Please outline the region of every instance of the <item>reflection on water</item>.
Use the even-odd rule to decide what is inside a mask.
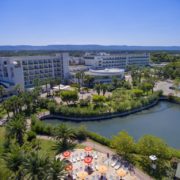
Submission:
[[[124,130],[126,131],[136,139],[134,140],[138,140],[142,135],[147,134],[151,134],[163,138],[168,144],[172,146],[180,149],[180,106],[178,105],[167,102],[160,102],[157,106],[141,112],[127,116],[123,117],[115,118],[107,120],[100,121],[86,122],[77,123],[71,122],[66,122],[69,124],[75,126],[85,125],[89,130],[96,132],[102,135],[107,137],[111,137],[119,132],[119,131]],[[61,123],[61,121],[59,120],[45,120],[45,122],[50,123],[54,125]]]

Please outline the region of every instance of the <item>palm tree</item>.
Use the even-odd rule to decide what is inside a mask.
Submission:
[[[55,80],[56,86],[57,84],[59,88],[59,92],[60,90],[61,79],[60,78],[56,78]]]
[[[76,79],[77,77],[78,83],[78,91],[80,91],[81,83],[80,84],[81,77],[81,73],[79,72],[78,71],[75,75]]]
[[[11,103],[9,99],[7,99],[7,100],[3,102],[3,107],[6,111],[8,115],[8,119],[10,117],[11,107]]]
[[[94,90],[95,89],[98,95],[100,94],[101,90],[101,85],[99,84],[95,84]]]
[[[23,137],[25,133],[26,129],[26,122],[23,116],[22,115],[18,115],[16,116],[11,120],[9,122],[6,127],[6,129],[8,136],[13,138],[15,137],[17,143],[21,146],[22,146],[24,142]]]
[[[14,178],[18,180],[21,180],[23,175],[22,172],[22,166],[24,159],[24,153],[20,148],[15,146],[15,148],[14,146],[12,150],[11,148],[11,151],[7,153],[8,152],[4,153],[3,158],[5,160],[6,166],[13,174]]]
[[[0,86],[0,97],[2,101],[3,99],[3,97],[5,93],[5,89],[1,84]]]
[[[22,88],[20,84],[17,84],[14,88],[14,90],[18,96],[22,93]]]
[[[80,92],[81,86],[84,82],[85,73],[82,71],[80,71],[76,73],[75,76],[77,78],[78,82],[78,89]]]
[[[33,99],[32,98],[32,93],[27,91],[28,92],[23,92],[21,95],[22,100],[24,105],[26,106],[26,111],[27,109],[30,113],[31,111],[32,107],[31,109]]]
[[[75,133],[73,129],[68,127],[68,126],[64,124],[60,124],[55,133],[55,137],[57,141],[55,148],[58,151],[56,152],[61,152],[68,149],[73,147],[75,145],[72,142],[73,138],[74,140]]]
[[[39,156],[39,154],[34,152],[31,152],[30,154],[26,156],[23,164],[23,171],[25,178],[29,179],[30,180],[39,180],[46,179],[47,175],[46,173],[48,170],[50,166],[49,165],[49,158],[47,157]]]
[[[60,159],[54,159],[54,160],[50,162],[50,167],[47,172],[47,180],[55,180],[64,179],[67,174],[67,172],[65,170],[65,162],[63,161],[58,160]]]
[[[93,83],[94,81],[94,77],[93,77],[89,75],[85,75],[84,78],[84,82],[89,88]]]
[[[103,93],[103,97],[104,96],[108,89],[108,86],[106,84],[102,84],[101,87]]]

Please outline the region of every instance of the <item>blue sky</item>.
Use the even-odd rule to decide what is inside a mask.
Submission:
[[[180,45],[180,0],[0,0],[0,45],[16,45],[23,44],[36,45],[59,44],[91,44],[114,45]]]

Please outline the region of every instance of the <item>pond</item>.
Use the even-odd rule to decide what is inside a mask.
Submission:
[[[93,131],[102,135],[106,137],[110,138],[114,135],[116,135],[119,131],[124,130],[128,132],[131,135],[137,140],[142,136],[146,134],[151,134],[159,137],[163,139],[167,142],[167,144],[173,147],[180,149],[180,106],[172,103],[160,101],[156,106],[147,110],[142,111],[138,113],[123,117],[120,117],[106,120],[89,122],[82,122],[78,123],[72,122],[66,122],[69,124],[75,126],[85,125],[86,126],[88,130]],[[43,120],[46,122],[51,124],[56,125],[62,122],[62,121],[54,119],[50,120]]]

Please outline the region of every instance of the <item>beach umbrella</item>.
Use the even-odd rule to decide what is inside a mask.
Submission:
[[[85,179],[88,175],[88,173],[84,171],[81,171],[77,173],[77,175],[81,180],[85,180]]]
[[[88,146],[87,146],[83,149],[87,152],[88,152],[92,151],[92,147]]]
[[[106,173],[108,168],[106,166],[102,165],[100,167],[99,165],[98,171],[102,174]]]
[[[84,162],[89,165],[92,161],[94,159],[90,156],[86,156],[84,159]]]
[[[120,178],[121,180],[125,175],[126,177],[126,173],[128,173],[123,169],[122,168],[120,169],[116,172],[117,174]]]
[[[89,157],[89,152],[93,151],[92,150],[92,147],[88,146],[87,145],[84,149],[88,154]]]
[[[70,157],[71,153],[70,151],[67,151],[63,152],[64,159],[65,158],[66,158]]]

